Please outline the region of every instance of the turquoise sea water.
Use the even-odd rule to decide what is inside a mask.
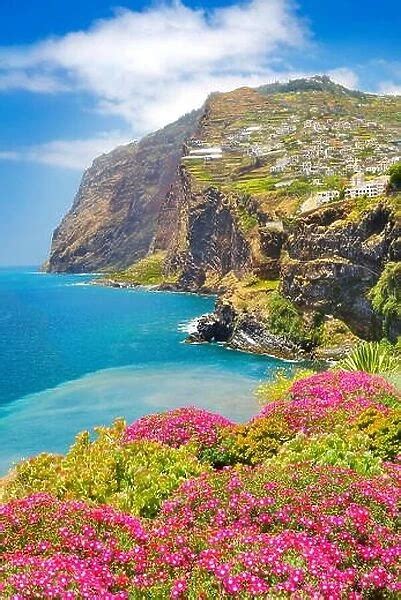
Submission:
[[[275,369],[286,365],[273,359],[234,352],[216,345],[184,345],[185,329],[193,318],[212,309],[214,299],[185,294],[178,294],[141,290],[120,290],[88,285],[91,276],[47,275],[28,268],[15,270],[0,269],[0,474],[4,473],[13,462],[41,451],[63,452],[79,430],[111,422],[117,415],[132,420],[144,414],[185,405],[195,405],[218,411],[238,421],[245,420],[258,409],[251,392],[259,381],[269,377]]]

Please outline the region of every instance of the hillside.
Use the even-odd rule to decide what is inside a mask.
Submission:
[[[238,348],[290,357],[309,355],[335,334],[347,348],[358,337],[375,340],[384,334],[394,341],[400,332],[399,310],[386,316],[373,306],[371,294],[384,272],[396,281],[396,302],[399,297],[399,275],[385,269],[400,260],[399,196],[389,193],[387,172],[401,160],[401,97],[381,97],[348,90],[324,77],[210,95],[202,109],[133,145],[129,145],[97,160],[85,175],[72,209],[54,235],[49,267],[53,271],[111,270],[108,282],[113,285],[159,284],[184,290],[219,292],[216,314],[202,321],[195,341],[218,339]],[[151,261],[131,269],[131,265],[146,255],[154,255]],[[146,267],[150,264],[153,276],[147,280]],[[279,326],[274,311],[280,312]]]

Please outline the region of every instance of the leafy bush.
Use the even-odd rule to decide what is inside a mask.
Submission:
[[[376,475],[382,472],[381,461],[376,452],[371,451],[371,442],[368,436],[356,431],[347,431],[340,427],[335,432],[312,436],[308,436],[302,433],[283,445],[274,459],[274,464],[283,465],[294,465],[305,462],[321,466],[326,465],[349,468],[362,475]]]
[[[273,292],[269,297],[267,303],[268,316],[267,320],[267,324],[272,333],[286,337],[297,344],[302,344],[310,342],[310,333],[306,329],[300,312],[292,302],[284,297],[278,292]]]
[[[386,265],[376,285],[370,291],[369,296],[372,302],[373,308],[384,317],[384,332],[387,336],[392,322],[401,319],[401,263],[391,262]]]
[[[279,451],[283,444],[292,438],[295,434],[283,419],[281,414],[277,413],[265,418],[258,418],[238,429],[232,449],[233,454],[236,453],[237,462],[254,465],[261,463],[273,456]]]
[[[401,364],[399,355],[391,345],[385,342],[362,342],[355,347],[343,360],[338,363],[338,368],[349,371],[363,371],[374,374],[389,374],[394,373],[400,370]]]
[[[354,424],[354,427],[363,432],[369,441],[369,449],[376,455],[380,457],[384,460],[394,460],[398,457],[401,457],[401,407],[399,406],[385,414],[376,408],[370,408],[359,415]]]
[[[185,407],[166,412],[144,416],[127,427],[124,436],[124,441],[128,442],[136,440],[150,440],[157,441],[172,447],[177,448],[190,442],[196,443],[201,448],[206,448],[211,446],[216,443],[219,430],[233,425],[231,421],[220,415],[204,410],[193,407]]]
[[[401,189],[401,162],[399,162],[389,168],[390,180],[390,184],[396,189]]]
[[[21,463],[17,466],[15,475],[6,488],[5,495],[9,498],[19,498],[38,491],[50,492],[60,499],[79,499],[99,504],[106,503],[131,513],[151,517],[155,515],[161,503],[185,478],[198,475],[207,468],[198,461],[190,448],[170,448],[154,441],[146,440],[121,444],[121,437],[125,428],[125,423],[120,421],[110,428],[97,428],[97,439],[91,441],[88,431],[78,435],[74,444],[64,458],[50,455],[42,455]]]

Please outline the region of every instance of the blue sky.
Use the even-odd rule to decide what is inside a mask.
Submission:
[[[71,203],[83,170],[97,154],[142,135],[174,119],[184,112],[200,105],[209,92],[317,73],[328,73],[336,80],[349,86],[381,93],[401,93],[401,13],[395,0],[371,1],[276,0],[163,2],[123,1],[115,4],[105,0],[68,0],[2,0],[0,7],[0,234],[0,264],[38,264],[46,258],[52,231]]]

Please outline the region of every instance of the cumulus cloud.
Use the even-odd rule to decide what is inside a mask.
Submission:
[[[351,69],[347,67],[339,67],[328,72],[329,77],[334,81],[339,84],[344,86],[350,89],[357,89],[359,85],[359,77],[356,72]]]
[[[0,89],[20,88],[38,92],[53,92],[71,89],[89,92],[94,96],[97,110],[123,117],[137,134],[155,129],[200,105],[210,91],[226,91],[242,85],[258,85],[269,80],[289,76],[283,58],[289,50],[302,48],[308,40],[307,27],[299,17],[292,0],[251,0],[211,11],[189,8],[177,0],[171,2],[153,5],[144,11],[118,10],[112,18],[95,22],[88,30],[70,33],[62,37],[49,39],[26,47],[0,47]]]
[[[398,84],[393,81],[384,81],[379,84],[379,88],[378,90],[380,94],[391,95],[401,95],[401,83],[398,83]]]
[[[103,153],[111,151],[115,147],[129,142],[126,136],[118,132],[104,132],[92,138],[86,139],[64,140],[57,140],[21,149],[17,151],[0,151],[0,160],[14,160],[35,162],[53,166],[76,170],[81,170],[87,167],[95,157]]]

